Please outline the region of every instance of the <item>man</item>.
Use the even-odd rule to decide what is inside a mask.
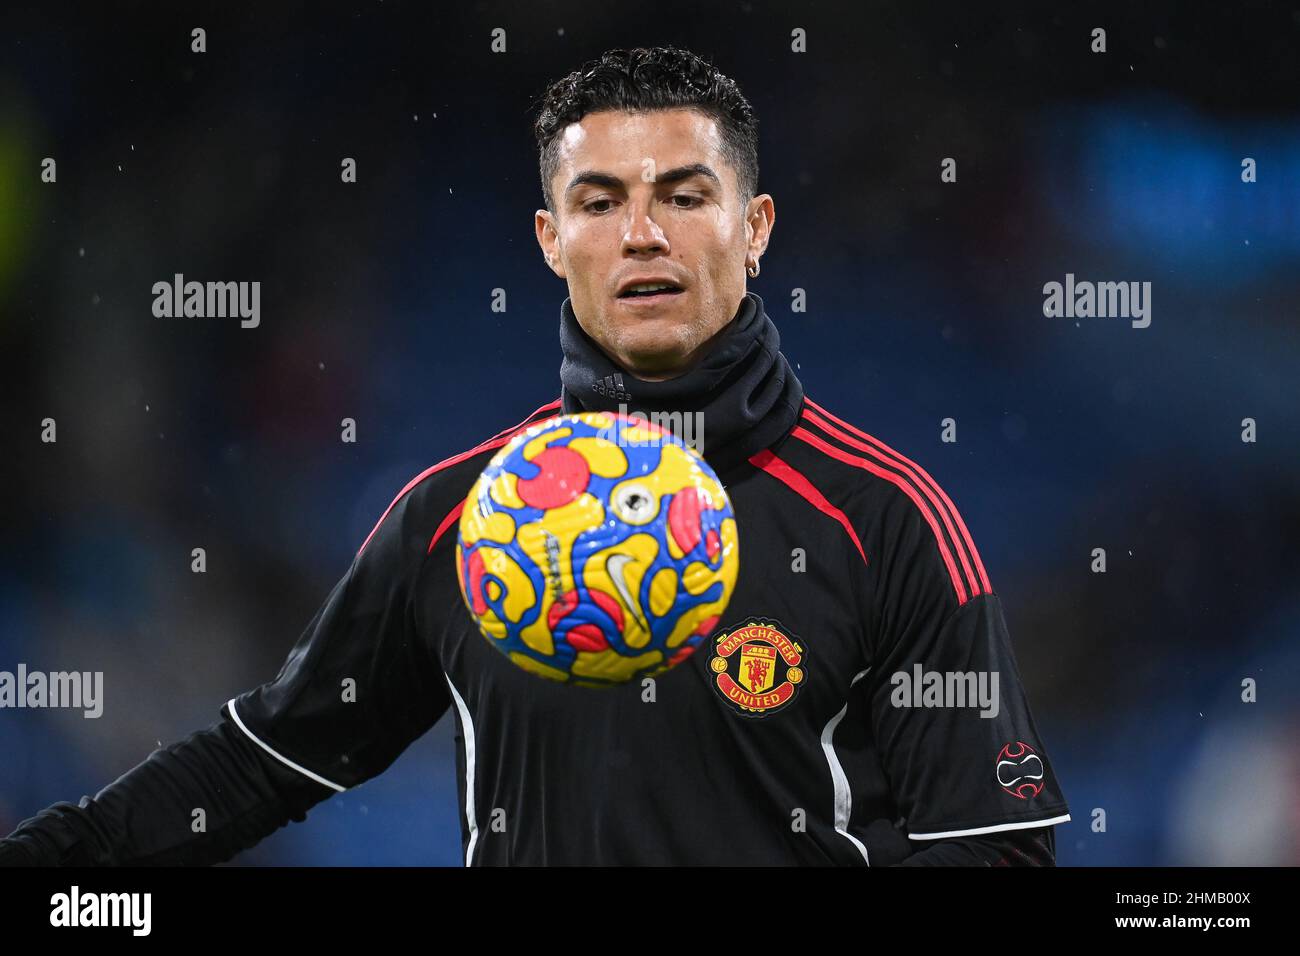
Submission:
[[[1051,864],[1054,824],[1070,819],[1024,699],[998,601],[969,534],[951,501],[916,464],[810,401],[780,350],[777,330],[745,279],[756,275],[775,220],[772,196],[757,194],[756,119],[734,83],[688,52],[661,48],[612,52],[549,88],[536,123],[546,208],[535,213],[536,235],[547,262],[570,289],[561,309],[562,395],[480,445],[436,464],[406,485],[381,518],[273,681],[225,704],[219,723],[153,755],[92,799],[56,805],[27,821],[0,848],[5,863],[210,863],[226,859],[326,798],[377,775],[450,708],[456,715],[465,864]],[[511,664],[482,638],[459,595],[453,557],[456,524],[466,495],[489,458],[522,428],[563,412],[620,408],[700,415],[703,453],[728,489],[740,532],[739,578],[729,607],[693,655],[655,681],[599,691],[546,681]],[[763,656],[763,670],[740,673],[745,654]],[[207,812],[206,833],[190,830],[195,807]]]

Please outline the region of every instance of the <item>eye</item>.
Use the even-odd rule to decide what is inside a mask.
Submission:
[[[629,524],[642,525],[654,518],[658,511],[658,503],[655,497],[644,485],[633,483],[618,488],[611,499],[611,508],[618,517]]]
[[[682,194],[678,194],[670,197],[676,207],[682,209],[693,208],[702,202],[701,198]],[[680,199],[688,201],[686,205],[677,205],[675,201]]]
[[[611,205],[613,201],[609,199],[600,199],[587,204],[584,208],[587,212],[598,214],[608,211],[607,209],[603,209],[597,210],[595,207],[599,205]]]

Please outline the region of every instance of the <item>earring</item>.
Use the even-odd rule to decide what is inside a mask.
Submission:
[[[747,274],[752,278],[757,278],[760,272],[761,266],[760,261],[756,260],[752,266],[747,268]]]

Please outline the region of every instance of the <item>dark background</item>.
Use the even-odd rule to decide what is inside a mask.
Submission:
[[[543,265],[531,225],[540,197],[531,108],[547,83],[612,47],[674,43],[705,55],[739,83],[761,117],[760,188],[776,198],[776,231],[753,290],[763,296],[811,398],[921,462],[959,505],[1004,603],[1031,704],[1075,817],[1056,831],[1061,864],[1300,863],[1300,574],[1300,443],[1295,410],[1300,347],[1300,6],[1177,4],[1053,11],[1047,5],[810,3],[433,5],[385,1],[235,10],[232,4],[8,9],[0,20],[0,354],[4,355],[0,669],[105,671],[105,712],[0,710],[0,834],[51,802],[95,792],[158,747],[213,722],[223,701],[270,678],[391,497],[418,471],[497,432],[558,394],[558,308],[567,290]],[[325,803],[240,858],[241,863],[457,863],[461,858],[450,714],[382,777]],[[155,319],[151,286],[179,272],[192,279],[261,281],[261,327],[242,330],[237,319]],[[1044,318],[1042,286],[1070,272],[1082,280],[1152,282],[1153,321]],[[357,158],[359,182],[340,183],[342,157]],[[958,183],[940,183],[939,162],[957,158]],[[190,572],[191,548],[207,549],[208,573]],[[1107,28],[1108,53],[1088,51],[1095,26]],[[807,289],[809,312],[790,312],[791,289]],[[190,53],[192,27],[207,29],[207,53]],[[341,418],[357,419],[358,442],[340,442]],[[56,185],[39,181],[45,156],[58,160]],[[57,444],[39,441],[44,417],[57,419]],[[1240,182],[1245,156],[1257,159],[1258,183]],[[808,53],[790,52],[795,27],[808,30]],[[1089,571],[1095,547],[1107,549],[1108,573]],[[1240,701],[1245,677],[1258,680],[1258,703]],[[939,441],[945,417],[957,419],[958,442]],[[1258,442],[1240,441],[1244,417],[1258,421]],[[490,52],[493,28],[506,29],[507,53]],[[508,312],[489,310],[496,287],[508,290]]]

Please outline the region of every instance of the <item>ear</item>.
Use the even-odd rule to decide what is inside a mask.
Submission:
[[[773,198],[768,194],[760,194],[751,199],[747,206],[745,223],[748,237],[747,250],[747,257],[755,261],[761,258],[769,243],[775,219]]]
[[[558,232],[555,219],[547,209],[538,209],[535,213],[535,232],[537,241],[542,251],[544,259],[555,275],[562,279],[567,278],[563,263]]]

